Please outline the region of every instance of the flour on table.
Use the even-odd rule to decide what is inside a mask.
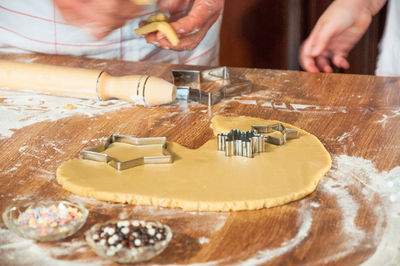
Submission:
[[[198,240],[198,242],[202,245],[210,242],[210,239],[205,237],[200,237]]]
[[[316,208],[320,207],[321,205],[319,203],[315,202],[311,202],[310,205],[311,207]]]
[[[54,121],[59,119],[76,115],[81,115],[91,117],[101,114],[118,110],[132,106],[132,104],[127,102],[116,100],[100,101],[96,99],[86,99],[63,97],[40,94],[2,89],[1,91],[0,112],[0,138],[7,138],[13,136],[13,130],[17,130],[36,123],[46,121]]]
[[[387,121],[391,119],[396,118],[400,116],[400,109],[396,109],[396,110],[391,111],[391,114],[382,114],[382,118],[381,119],[377,121],[377,123],[382,125],[383,128],[385,128]]]
[[[101,265],[105,262],[97,257],[79,260],[69,260],[56,258],[63,256],[67,256],[78,253],[83,253],[88,251],[88,247],[84,241],[85,240],[58,243],[55,247],[44,244],[40,244],[32,240],[25,239],[8,230],[0,228],[0,261],[8,265],[38,265],[66,266],[85,265],[90,266]]]
[[[396,197],[400,194],[400,167],[396,167],[388,171],[379,172],[371,161],[362,158],[342,155],[334,157],[332,169],[320,183],[318,190],[335,197],[342,215],[341,224],[341,245],[333,247],[332,255],[316,261],[310,261],[309,265],[319,265],[333,262],[354,252],[377,246],[375,253],[362,265],[397,265],[400,260],[400,243],[398,239],[400,232],[400,197]],[[309,206],[313,209],[324,208],[323,203],[313,202],[305,198],[299,212],[298,222],[300,226],[295,237],[288,241],[281,243],[281,248],[261,250],[246,260],[242,261],[237,265],[261,265],[292,250],[306,238],[312,223],[312,211],[305,206]],[[356,221],[358,211],[360,207],[360,200],[370,202],[377,220],[373,232],[367,232],[357,226]],[[355,197],[351,192],[352,187],[362,192],[361,199]],[[377,195],[382,202],[381,204],[371,203]],[[362,243],[371,243],[370,245]]]
[[[310,208],[306,202],[303,202],[302,206],[299,210],[299,216],[298,220],[299,228],[295,237],[286,242],[282,242],[280,247],[273,249],[268,249],[259,251],[254,255],[246,260],[241,262],[235,265],[260,265],[264,264],[270,260],[279,256],[289,251],[294,248],[305,240],[311,227],[313,222],[312,215]]]

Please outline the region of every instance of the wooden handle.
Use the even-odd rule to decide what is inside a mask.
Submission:
[[[172,84],[162,79],[156,77],[144,75],[134,75],[130,76],[114,77],[100,70],[96,70],[56,66],[36,64],[19,63],[10,61],[0,60],[0,88],[6,88],[14,90],[23,90],[55,95],[61,96],[84,97],[97,97],[103,100],[114,98],[120,99],[139,104],[155,105],[166,104],[175,100],[176,94],[176,87]]]

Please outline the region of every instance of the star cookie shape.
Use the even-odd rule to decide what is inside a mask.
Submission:
[[[123,135],[114,134],[107,138],[106,143],[93,146],[83,149],[83,158],[85,159],[97,161],[106,163],[113,167],[119,171],[125,170],[137,166],[147,164],[157,164],[172,163],[174,159],[169,151],[168,152],[166,138],[162,137],[137,138]],[[105,153],[105,152],[110,146],[111,144],[119,142],[132,145],[133,150],[136,146],[157,145],[161,145],[162,155],[146,156],[142,156],[140,157],[122,161]]]

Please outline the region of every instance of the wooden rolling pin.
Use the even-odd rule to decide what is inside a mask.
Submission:
[[[138,104],[155,105],[167,104],[175,100],[176,96],[176,87],[172,84],[160,78],[146,75],[133,75],[117,77],[112,76],[105,72],[100,70],[96,70],[66,67],[46,65],[21,63],[10,61],[0,60],[0,88],[5,88],[13,90],[23,90],[61,96],[79,97],[80,98],[96,97],[101,100],[105,100],[113,98],[124,100]]]

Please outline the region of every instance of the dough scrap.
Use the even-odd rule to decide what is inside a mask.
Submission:
[[[168,23],[167,18],[164,14],[156,14],[148,17],[147,20],[149,23],[136,29],[135,28],[135,33],[139,35],[145,35],[154,32],[159,31],[163,33],[170,43],[174,46],[178,45],[179,43],[179,39],[176,33],[170,24]]]
[[[72,110],[77,109],[74,105],[70,104],[68,104],[64,106],[63,105],[62,109],[67,110]]]
[[[142,5],[149,5],[153,3],[155,1],[153,0],[131,0],[131,2],[135,3],[133,4]]]
[[[313,135],[293,126],[283,123],[287,127],[299,130],[299,139],[288,140],[284,146],[275,146],[267,143],[267,152],[258,154],[253,158],[239,157],[225,157],[224,152],[217,151],[217,142],[215,138],[209,141],[198,149],[188,149],[176,143],[168,142],[168,149],[174,156],[174,162],[170,164],[144,165],[118,172],[118,171],[104,163],[80,159],[73,159],[63,163],[57,170],[57,180],[66,190],[79,195],[107,201],[177,208],[181,208],[185,210],[212,211],[251,210],[281,205],[304,197],[314,191],[320,180],[331,167],[331,157],[319,140]],[[249,117],[229,117],[215,116],[212,120],[212,127],[215,134],[229,131],[233,128],[244,130],[249,130],[252,124],[265,125],[279,122]]]

